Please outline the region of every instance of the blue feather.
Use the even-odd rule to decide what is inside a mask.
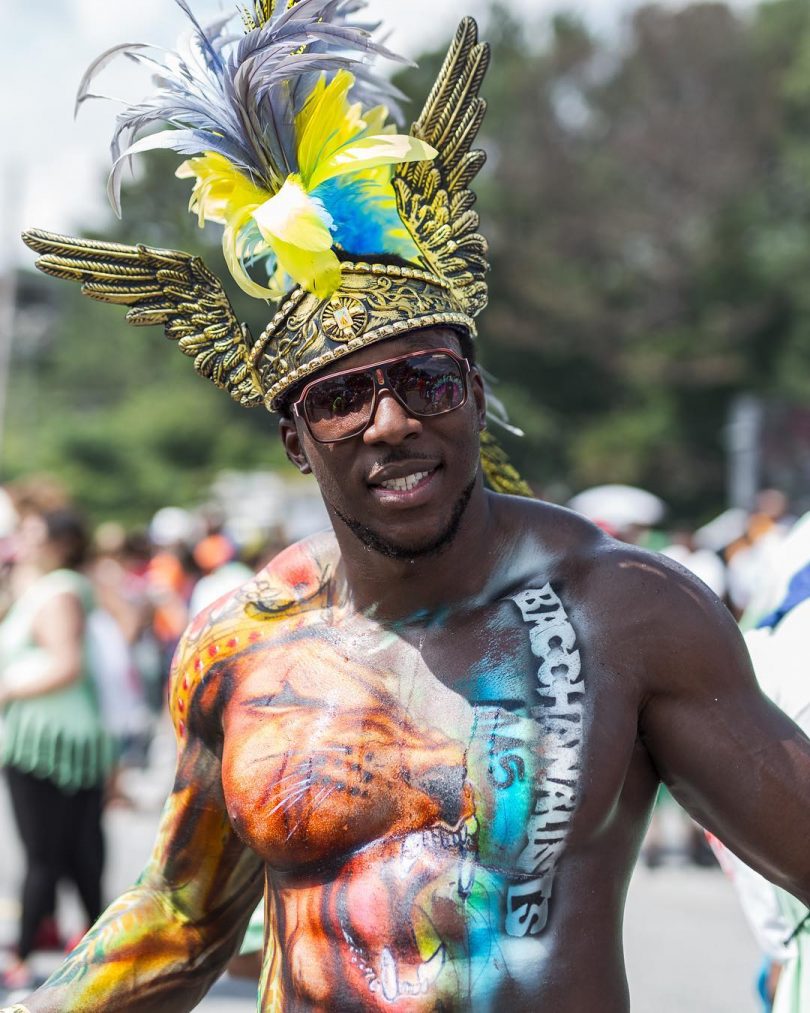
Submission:
[[[411,239],[402,235],[404,227],[394,202],[378,184],[358,176],[345,175],[328,180],[312,191],[312,196],[320,199],[333,220],[334,243],[351,255],[393,254],[415,262],[419,252]]]

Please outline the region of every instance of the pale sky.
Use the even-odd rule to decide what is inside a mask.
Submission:
[[[188,20],[172,0],[137,0],[136,4],[109,0],[0,0],[6,29],[0,38],[0,199],[0,269],[11,255],[25,260],[23,244],[10,240],[24,227],[36,226],[55,231],[90,229],[106,215],[103,179],[109,160],[108,145],[116,110],[114,103],[87,103],[74,122],[73,105],[77,85],[88,64],[105,49],[122,42],[147,42],[173,48],[179,34],[187,30]],[[369,12],[391,29],[390,48],[410,56],[450,38],[460,17],[466,13],[481,15],[489,6],[488,0],[407,0],[407,4],[388,0],[369,0]],[[549,14],[559,10],[577,12],[596,27],[614,27],[638,0],[506,0],[507,6],[526,19],[528,31],[540,31]],[[147,73],[129,71],[124,60],[105,71],[94,89],[136,100],[149,91]],[[202,22],[235,6],[234,0],[191,0],[191,6]]]

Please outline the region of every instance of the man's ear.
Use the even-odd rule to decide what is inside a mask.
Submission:
[[[479,431],[484,431],[487,427],[487,415],[486,396],[484,382],[479,369],[474,366],[470,374],[473,398],[477,409],[479,427]]]
[[[285,449],[286,454],[291,463],[303,474],[311,474],[311,468],[302,446],[296,425],[292,419],[281,418],[279,422],[279,433]]]

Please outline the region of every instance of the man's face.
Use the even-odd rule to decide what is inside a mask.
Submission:
[[[314,473],[330,513],[341,520],[367,546],[392,558],[411,558],[436,553],[454,538],[478,479],[480,460],[479,438],[485,415],[483,384],[476,368],[467,378],[468,396],[464,406],[433,418],[413,418],[386,389],[380,391],[371,424],[364,432],[341,443],[321,444],[313,439],[304,420],[282,421],[281,433],[289,456],[298,467]],[[380,342],[346,357],[317,377],[377,363],[421,349],[448,348],[461,355],[458,338],[450,330],[439,328],[415,332],[404,337]]]

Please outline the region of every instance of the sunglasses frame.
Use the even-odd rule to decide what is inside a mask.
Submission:
[[[373,422],[377,409],[380,391],[386,390],[410,417],[421,419],[433,419],[460,409],[467,403],[469,396],[469,376],[472,370],[469,360],[449,348],[439,347],[420,349],[364,366],[344,370],[311,381],[303,389],[300,396],[291,407],[293,414],[304,421],[313,440],[320,444],[334,444],[353,439],[363,434]],[[413,411],[405,405],[394,389],[388,385],[386,368],[399,362],[425,355],[443,354],[449,356],[462,370],[462,379],[464,383],[464,397],[458,405],[434,413],[420,414]],[[315,435],[307,411],[306,400],[311,390],[325,381],[330,381],[344,376],[364,373],[370,375],[374,387],[368,419],[362,428],[348,435],[332,439],[322,439]]]

